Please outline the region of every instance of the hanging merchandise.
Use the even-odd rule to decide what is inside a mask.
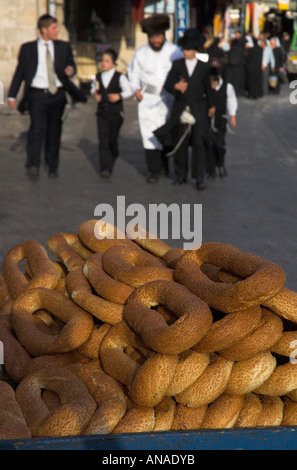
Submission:
[[[254,3],[253,6],[253,17],[252,22],[253,20],[252,31],[253,29],[253,34],[256,38],[259,36],[260,32],[259,12],[259,5],[256,3]]]
[[[252,5],[249,3],[246,4],[245,13],[245,32],[249,32],[250,31],[251,17],[251,9]]]
[[[290,0],[278,0],[278,6],[279,10],[288,10],[290,5]]]

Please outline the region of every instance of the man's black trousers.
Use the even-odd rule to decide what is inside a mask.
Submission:
[[[59,155],[62,126],[62,116],[67,102],[64,89],[59,88],[56,94],[52,95],[48,92],[34,88],[31,88],[28,94],[28,105],[31,121],[27,139],[27,156],[26,167],[29,168],[32,166],[40,166],[41,157],[43,146],[45,150],[45,161],[51,171],[57,170],[59,162]]]

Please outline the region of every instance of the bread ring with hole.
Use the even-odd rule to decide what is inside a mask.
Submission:
[[[175,282],[159,280],[150,282],[140,287],[133,292],[127,301],[124,308],[123,317],[126,322],[142,337],[144,343],[153,350],[163,354],[179,354],[189,349],[201,339],[208,332],[212,325],[212,314],[208,305],[193,294],[184,286]],[[159,305],[164,305],[179,318],[175,323],[168,325],[162,315],[152,308],[157,307]]]
[[[284,288],[280,292],[276,294],[273,298],[269,299],[265,302],[265,306],[280,316],[297,324],[297,292]]]
[[[271,376],[275,370],[277,364],[274,356],[268,351],[263,351],[248,359],[236,362],[233,366],[225,392],[232,395],[244,395],[253,391],[257,393],[257,391]]]
[[[205,413],[207,409],[207,404],[196,408],[191,408],[179,403],[176,406],[174,420],[171,429],[176,431],[181,430],[193,430],[200,429]]]
[[[0,316],[0,341],[2,342],[4,351],[4,366],[7,373],[14,383],[18,383],[23,377],[24,371],[28,365],[32,360],[30,355],[23,345],[19,341],[15,336],[14,332],[11,325],[10,319],[10,315],[8,314],[6,315]]]
[[[162,259],[165,263],[170,269],[175,269],[177,263],[180,258],[185,252],[185,250],[180,248],[170,248],[162,257]]]
[[[98,359],[99,355],[100,346],[103,339],[105,335],[110,329],[111,325],[106,323],[101,324],[95,324],[90,336],[86,342],[77,348],[77,351],[82,355],[90,359]]]
[[[221,355],[227,359],[234,361],[239,361],[247,359],[263,351],[269,350],[273,350],[273,348],[281,338],[283,334],[283,322],[278,316],[264,308],[261,309],[262,315],[261,320],[254,330],[243,338],[225,349],[219,350],[220,355]]]
[[[271,374],[266,381],[262,382],[261,386],[254,390],[254,392],[264,395],[273,396],[277,396],[288,395],[297,389],[297,371],[296,364],[290,362],[281,365],[277,365]]]
[[[281,425],[286,426],[296,426],[297,424],[297,403],[293,400],[286,396],[284,397],[283,398],[283,419],[281,423]]]
[[[173,281],[173,271],[163,265],[163,263],[157,258],[150,254],[142,250],[132,248],[123,245],[119,245],[106,250],[103,254],[102,259],[103,270],[114,279],[135,288],[152,281],[157,280]]]
[[[161,239],[156,236],[137,224],[135,232],[134,227],[128,224],[126,228],[126,233],[128,238],[132,240],[144,250],[148,252],[153,254],[158,257],[161,258],[172,248]]]
[[[112,326],[104,337],[100,347],[100,361],[105,372],[110,375],[116,380],[127,386],[130,399],[138,405],[155,406],[160,403],[165,396],[169,385],[173,377],[178,361],[178,355],[165,355],[155,353],[147,348],[142,342],[141,338],[123,321]],[[147,358],[142,365],[134,360],[125,353],[126,348],[133,348],[140,351]]]
[[[284,331],[278,342],[271,346],[271,352],[287,357],[291,357],[292,359],[296,359],[297,341],[297,331]]]
[[[197,251],[187,251],[179,260],[175,269],[175,279],[179,282],[185,285],[188,289],[207,303],[213,308],[226,313],[243,310],[262,304],[269,299],[275,296],[284,286],[286,279],[285,273],[282,268],[275,264],[257,256],[245,253],[230,245],[221,243],[210,242],[203,244]],[[215,282],[202,272],[201,265],[207,263],[220,266],[223,269],[236,275],[243,279],[236,282]]]
[[[54,254],[59,261],[63,263],[69,272],[82,267],[85,259],[93,253],[90,249],[84,248],[78,237],[78,235],[69,233],[59,233],[52,236],[47,240],[46,245],[47,249],[53,254]]]
[[[173,422],[175,413],[176,403],[173,398],[169,397],[164,397],[162,401],[155,407],[155,423],[153,431],[155,432],[160,431],[169,431],[172,427]]]
[[[220,396],[213,402],[209,406],[205,414],[203,421],[201,425],[201,429],[228,429],[233,428],[238,418],[244,402],[244,396],[235,396],[225,393]]]
[[[176,401],[191,408],[195,408],[206,405],[212,402],[222,394],[226,388],[231,372],[233,364],[231,361],[228,361],[213,352],[210,356],[210,360],[209,364],[198,378],[187,388],[180,393],[176,394],[174,397]]]
[[[133,433],[141,433],[150,432],[154,430],[155,422],[155,408],[141,405],[134,405],[132,408],[128,409],[124,417],[120,421],[114,429],[112,434]]]
[[[189,350],[179,355],[179,361],[174,374],[171,382],[167,390],[166,394],[169,396],[174,396],[180,393],[185,390],[196,381],[198,377],[200,377],[203,372],[210,363],[210,358],[209,354],[205,354],[199,353],[193,350]]]
[[[106,300],[98,295],[94,294],[91,285],[83,273],[82,269],[77,269],[69,273],[66,279],[66,288],[68,293],[73,301],[82,308],[104,323],[114,324],[122,320],[123,316],[123,305]]]
[[[18,245],[9,250],[4,259],[3,266],[3,275],[11,298],[16,299],[20,294],[29,289],[39,287],[43,287],[54,290],[58,283],[60,276],[54,264],[49,258],[43,246],[37,242],[28,240]],[[34,277],[29,281],[26,274],[21,271],[18,264],[26,258],[31,272]]]
[[[76,375],[70,371],[64,368],[50,369],[45,368],[24,378],[17,387],[16,392],[16,399],[21,409],[33,437],[58,437],[74,435],[80,435],[88,424],[97,407],[95,402],[86,387]],[[57,393],[60,399],[61,406],[54,412],[50,412],[42,400],[41,395],[41,389],[47,389]]]
[[[134,243],[123,232],[113,225],[103,220],[91,219],[84,222],[79,226],[78,230],[78,234],[79,238],[83,245],[93,252],[104,252],[107,248],[121,244],[127,244],[130,246],[134,246]]]
[[[86,277],[97,294],[106,300],[115,303],[123,305],[134,290],[134,288],[122,282],[115,280],[104,271],[102,261],[103,253],[96,253],[87,260],[86,261],[83,268],[83,272]]]
[[[241,409],[237,419],[234,425],[235,428],[240,428],[253,427],[257,426],[257,425],[262,413],[262,404],[260,399],[257,395],[252,393],[249,393],[244,397],[244,401]]]
[[[76,349],[88,340],[93,329],[94,324],[92,316],[69,299],[58,292],[40,287],[38,288],[29,290],[17,298],[14,303],[11,314],[11,320],[12,326],[19,340],[31,355],[36,356],[66,352]],[[34,313],[40,309],[45,309],[62,321],[64,325],[59,334],[48,334],[40,329],[38,323],[34,317]]]
[[[9,293],[8,288],[4,277],[1,273],[0,275],[0,311],[7,301],[11,298]],[[0,314],[1,316],[1,312]]]
[[[258,421],[257,426],[281,426],[283,419],[283,410],[284,406],[283,402],[281,398],[277,396],[266,396],[262,395],[260,398],[262,406],[262,411],[260,417]]]
[[[297,324],[297,292],[287,289],[284,286],[275,296],[263,302],[263,306],[266,307],[281,317],[293,322]],[[217,266],[206,264],[201,266],[202,273],[204,273],[214,281],[219,282],[230,282],[228,283],[236,282],[243,279],[231,273],[223,270]]]
[[[242,312],[235,312],[224,315],[221,319],[214,321],[212,327],[200,341],[193,347],[197,352],[206,353],[217,352],[222,349],[230,347],[239,340],[241,340],[256,329],[260,322],[261,318],[261,308],[257,306]]]
[[[98,368],[90,367],[88,365],[76,364],[72,364],[66,368],[73,372],[82,381],[97,404],[97,408],[86,427],[81,434],[87,435],[102,434],[108,434],[112,432],[115,427],[125,414],[127,406],[126,402],[126,398],[122,388],[118,382]]]
[[[0,440],[28,439],[32,437],[31,432],[27,425],[24,417],[20,407],[16,400],[15,396],[15,392],[11,385],[3,381],[0,381]]]

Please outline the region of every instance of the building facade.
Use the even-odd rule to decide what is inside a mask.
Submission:
[[[16,65],[19,48],[21,43],[37,38],[38,34],[36,25],[38,17],[47,11],[58,19],[61,39],[70,40],[74,51],[77,65],[77,79],[81,84],[88,83],[97,72],[99,59],[103,50],[110,46],[116,49],[119,55],[118,68],[124,72],[136,48],[145,43],[148,38],[141,31],[140,22],[143,17],[155,12],[169,14],[171,21],[171,28],[166,34],[169,40],[176,41],[177,37],[189,26],[198,27],[202,30],[210,26],[213,31],[214,35],[224,34],[229,26],[228,22],[239,23],[249,30],[254,27],[251,22],[253,12],[261,10],[261,15],[258,19],[256,30],[263,28],[266,20],[262,14],[272,7],[279,8],[278,2],[289,2],[289,0],[255,1],[233,0],[0,0],[0,62],[1,72],[0,81],[6,92]]]

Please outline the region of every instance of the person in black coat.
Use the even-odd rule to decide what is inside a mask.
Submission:
[[[228,54],[228,61],[226,67],[225,79],[234,86],[237,96],[243,96],[245,91],[245,40],[242,36],[242,33],[238,30],[237,30],[234,37],[231,42],[230,50]]]
[[[262,81],[263,83],[262,74],[262,63],[263,49],[259,46],[257,38],[250,38],[250,40],[246,46],[246,78],[248,97],[252,99],[256,99],[263,96],[263,90]]]
[[[170,117],[166,124],[157,129],[154,133],[161,143],[175,145],[174,162],[176,178],[173,184],[182,184],[186,182],[188,170],[188,148],[191,141],[192,147],[192,163],[191,172],[192,178],[196,179],[196,189],[206,189],[205,177],[208,163],[210,135],[209,119],[214,114],[213,97],[210,81],[210,68],[208,62],[197,59],[197,51],[201,51],[205,40],[197,28],[189,28],[178,41],[184,52],[184,58],[175,60],[165,82],[164,87],[167,91],[174,95],[174,101]],[[187,108],[196,121],[191,125],[182,123],[180,119]],[[191,129],[191,135],[187,132]],[[175,141],[171,139],[175,136]]]
[[[38,27],[40,31],[40,36],[37,40],[24,43],[20,49],[17,66],[8,93],[8,102],[11,109],[16,109],[16,98],[21,85],[24,80],[24,94],[17,108],[22,113],[28,110],[30,115],[31,121],[27,139],[27,153],[26,166],[28,176],[34,178],[39,177],[39,172],[42,148],[45,142],[45,158],[49,171],[49,177],[58,177],[59,154],[62,125],[62,118],[67,101],[65,92],[67,91],[74,102],[80,101],[85,102],[87,97],[71,82],[70,78],[75,72],[76,68],[71,47],[68,42],[56,39],[59,32],[57,19],[46,13],[38,19]]]

